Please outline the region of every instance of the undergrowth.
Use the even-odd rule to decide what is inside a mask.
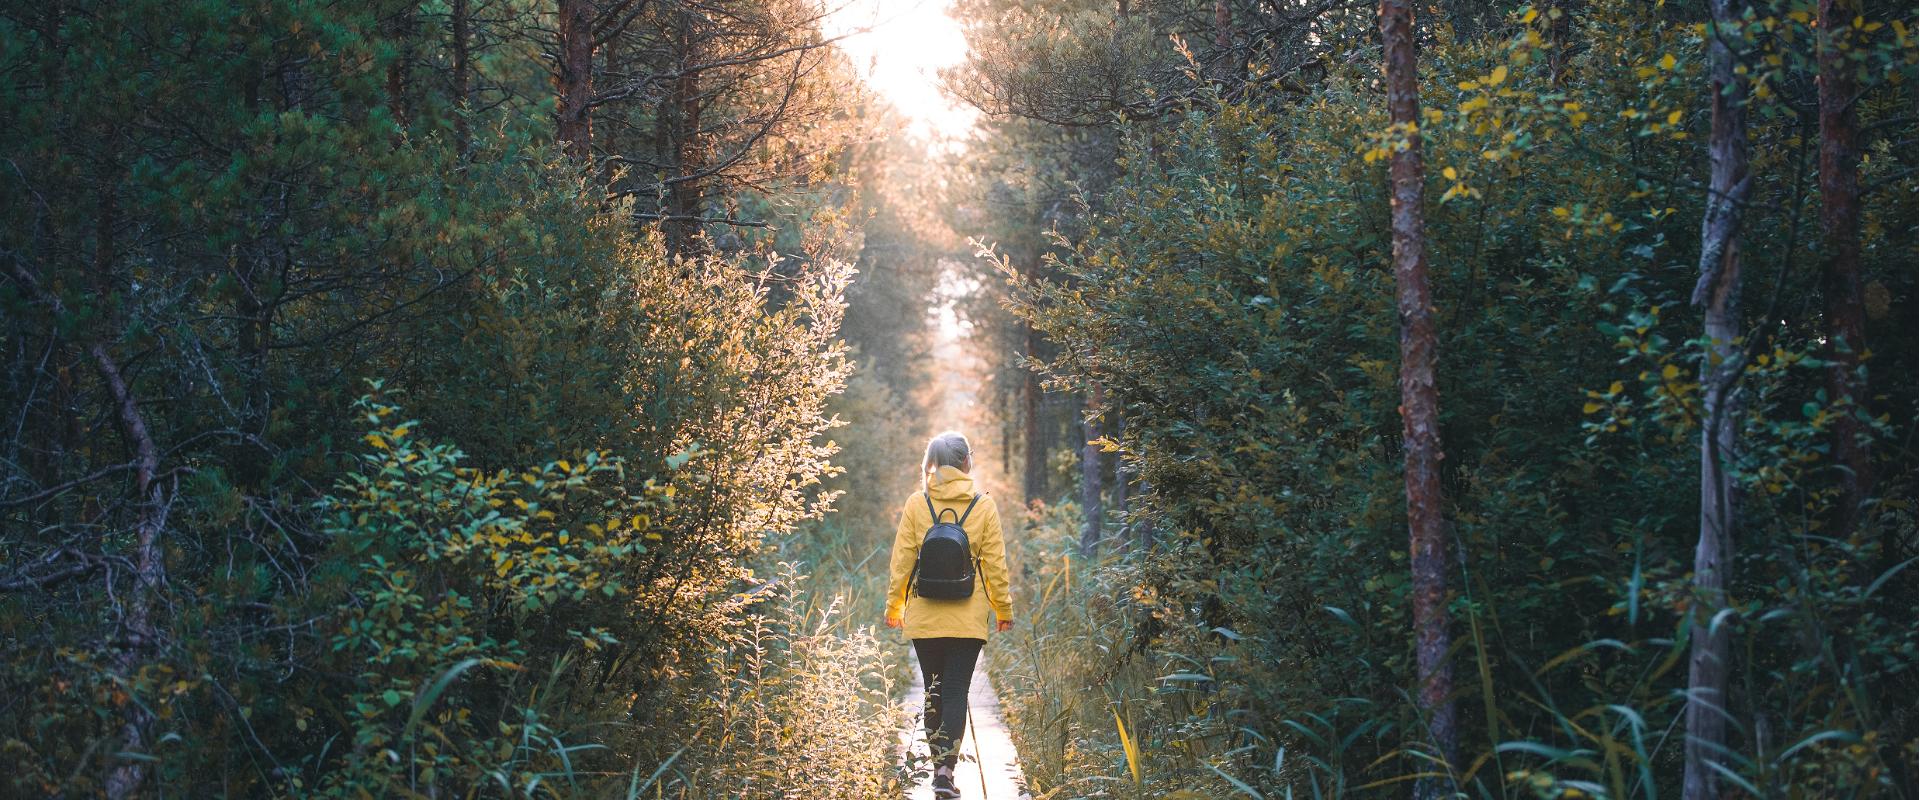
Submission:
[[[862,607],[863,586],[851,579],[825,580],[803,575],[798,564],[782,562],[745,619],[715,642],[704,661],[705,675],[684,691],[663,728],[640,732],[630,794],[679,798],[854,798],[896,796],[904,790],[895,752],[898,732],[906,723],[904,711],[892,701],[897,688],[898,655],[875,638],[871,623],[848,612]],[[657,763],[650,775],[643,767]]]

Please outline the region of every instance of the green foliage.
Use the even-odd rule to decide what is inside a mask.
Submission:
[[[645,481],[638,494],[627,494],[623,461],[594,452],[524,470],[487,473],[461,465],[465,455],[451,446],[426,442],[385,401],[368,397],[358,407],[370,429],[361,463],[324,502],[323,522],[341,561],[354,563],[329,647],[330,671],[354,676],[339,712],[350,720],[339,749],[322,754],[318,796],[410,795],[488,787],[513,796],[588,796],[637,787],[642,772],[656,791],[678,797],[875,797],[898,784],[899,773],[888,755],[903,720],[893,700],[888,664],[869,628],[851,629],[842,594],[829,597],[787,562],[767,582],[724,600],[728,619],[684,661],[691,673],[641,722],[583,683],[596,656],[647,634],[629,580],[664,541],[661,526],[686,499],[674,482]],[[691,480],[690,455],[670,458],[675,480]],[[294,706],[302,730],[314,710]]]
[[[782,222],[753,246],[690,248],[677,256],[603,181],[554,152],[547,68],[526,44],[547,36],[539,7],[475,2],[468,95],[450,88],[447,4],[131,3],[9,7],[0,11],[0,73],[0,115],[0,407],[9,410],[0,454],[0,695],[0,748],[12,765],[4,793],[94,796],[127,764],[144,770],[144,791],[159,796],[606,795],[667,760],[640,743],[671,731],[696,764],[730,740],[675,727],[758,606],[749,596],[774,544],[796,562],[841,555],[805,546],[834,499],[830,403],[852,373],[840,335],[852,271],[839,257],[858,243],[840,204],[852,188],[831,178],[856,119],[836,117],[816,141],[793,129],[740,163],[792,167],[807,190],[743,201],[730,173],[705,188],[705,200]],[[844,624],[804,646],[771,651],[768,670],[879,670],[886,664]],[[143,423],[158,460],[154,495],[137,493],[128,407]],[[848,98],[837,62],[807,73],[806,96]],[[709,107],[711,122],[772,101],[743,91]],[[812,37],[816,21],[782,4],[781,35]],[[841,712],[873,698],[838,684],[819,695]],[[151,608],[156,636],[136,642],[128,625],[136,603]],[[803,732],[799,700],[762,718]],[[148,553],[160,579],[149,587],[133,577]],[[118,368],[126,398],[98,365],[97,351]],[[158,518],[150,548],[137,532]],[[382,388],[356,407],[370,379]]]
[[[1691,549],[1697,535],[1699,322],[1686,302],[1695,281],[1704,168],[1694,12],[1599,2],[1576,13],[1568,39],[1581,45],[1555,79],[1548,11],[1522,13],[1488,36],[1455,38],[1443,28],[1421,53],[1428,187],[1427,237],[1438,317],[1447,511],[1459,553],[1451,584],[1462,764],[1428,760],[1414,702],[1396,370],[1398,358],[1382,155],[1406,139],[1387,127],[1374,69],[1333,65],[1305,97],[1249,90],[1154,124],[1131,126],[1119,181],[1039,271],[1006,257],[1013,312],[1060,348],[1044,367],[1060,386],[1101,385],[1124,424],[1123,457],[1154,490],[1132,516],[1159,524],[1162,549],[1099,573],[1086,601],[1044,606],[1023,664],[1036,685],[1020,724],[1031,770],[1067,794],[1091,794],[1094,775],[1134,792],[1108,703],[1116,703],[1143,757],[1142,795],[1401,793],[1417,774],[1448,770],[1472,795],[1672,795],[1678,781]],[[1749,496],[1736,569],[1734,717],[1739,781],[1766,795],[1887,794],[1914,766],[1912,722],[1882,712],[1914,703],[1912,456],[1894,444],[1914,435],[1912,314],[1869,312],[1875,452],[1884,481],[1868,522],[1846,539],[1832,535],[1836,472],[1827,450],[1834,418],[1864,411],[1831,403],[1823,386],[1814,207],[1805,3],[1760,8],[1748,34],[1777,93],[1754,107],[1754,199],[1743,228],[1752,358],[1743,380],[1741,484]],[[1864,281],[1900,309],[1914,302],[1911,162],[1867,158]],[[1867,153],[1883,152],[1912,110],[1911,10],[1874,8],[1858,28]]]
[[[461,465],[465,455],[449,445],[426,443],[414,433],[415,422],[397,422],[397,406],[370,397],[356,405],[370,429],[363,439],[372,450],[323,503],[322,528],[340,562],[353,565],[329,648],[339,670],[356,676],[340,710],[352,721],[339,766],[326,770],[322,789],[343,795],[427,793],[439,786],[472,787],[495,783],[515,794],[533,795],[540,778],[568,767],[570,751],[534,708],[556,704],[549,694],[577,651],[594,652],[631,634],[631,628],[576,628],[595,606],[615,605],[631,591],[624,578],[659,534],[651,521],[672,505],[673,486],[648,484],[641,496],[622,496],[622,461],[593,452],[522,471],[486,473]]]

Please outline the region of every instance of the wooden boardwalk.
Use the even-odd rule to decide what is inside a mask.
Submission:
[[[955,770],[955,780],[964,800],[1023,800],[1030,798],[1018,761],[1016,750],[1006,728],[1000,705],[983,655],[974,674],[969,692],[970,720],[961,748],[961,759]],[[912,682],[903,700],[912,722],[901,734],[902,749],[916,754],[919,764],[928,751],[921,719],[924,691],[917,660],[911,663]],[[919,782],[907,796],[913,800],[932,800],[931,771],[930,767],[919,774]]]

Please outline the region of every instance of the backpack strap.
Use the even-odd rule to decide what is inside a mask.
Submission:
[[[985,496],[986,493],[982,493],[973,497],[966,509],[965,512],[960,515],[959,524],[963,525],[968,516],[981,497]]]
[[[978,576],[983,590],[987,587],[983,569],[982,568],[983,564],[982,560],[978,555],[974,555],[973,561],[974,573]],[[964,528],[964,522],[979,499],[987,494],[983,492],[975,496],[970,502],[965,513],[961,514],[960,523]]]
[[[942,524],[942,514],[954,513],[952,509],[944,509],[936,510],[930,500],[930,496],[923,493],[923,499],[925,499],[930,513],[931,523],[935,525]],[[963,514],[956,518],[955,524],[963,524],[966,516]],[[967,510],[971,510],[972,505],[970,504]]]

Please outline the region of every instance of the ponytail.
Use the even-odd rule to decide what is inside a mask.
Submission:
[[[930,487],[930,477],[940,467],[945,466],[960,467],[970,457],[970,445],[965,436],[958,432],[948,431],[935,436],[928,443],[922,465],[922,477],[923,487]]]

